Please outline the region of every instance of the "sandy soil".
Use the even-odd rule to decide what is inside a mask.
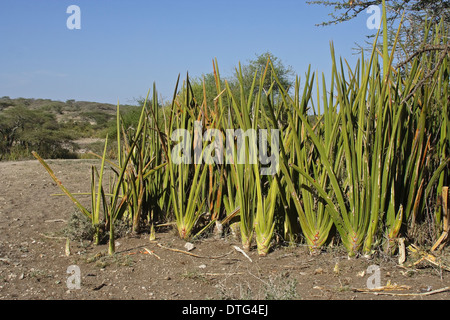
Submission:
[[[195,242],[191,255],[176,250],[185,251],[185,242],[178,238],[173,230],[166,229],[158,231],[156,241],[149,242],[147,233],[117,239],[115,257],[108,257],[106,245],[95,246],[87,242],[70,242],[70,256],[65,255],[66,240],[57,236],[73,213],[75,208],[66,196],[50,196],[60,191],[43,167],[36,161],[0,162],[0,299],[28,300],[35,299],[115,299],[125,300],[138,299],[176,300],[183,299],[203,300],[208,299],[325,299],[329,300],[348,299],[426,299],[449,300],[450,291],[431,294],[435,290],[450,286],[450,272],[424,262],[412,268],[398,267],[397,259],[384,256],[368,260],[364,258],[348,259],[342,248],[332,248],[317,256],[310,256],[305,247],[299,246],[294,248],[278,247],[266,257],[259,257],[254,249],[249,254],[249,259],[233,247],[241,245],[230,236],[219,240],[210,238]],[[71,192],[88,192],[90,180],[90,166],[99,163],[94,160],[53,160],[48,162],[56,174]],[[379,266],[381,284],[404,286],[404,290],[384,291],[380,294],[361,292],[355,289],[366,289],[373,275],[367,272],[368,266]],[[68,272],[68,267],[74,265],[78,267],[81,282],[78,289],[73,281],[75,275]]]

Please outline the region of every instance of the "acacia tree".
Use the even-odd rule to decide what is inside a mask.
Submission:
[[[385,0],[389,22],[399,18],[405,10],[409,14],[416,16],[422,16],[425,14],[431,18],[438,22],[442,17],[446,23],[450,22],[450,2],[447,0]],[[318,24],[324,26],[351,20],[360,14],[365,12],[371,5],[381,5],[383,0],[340,0],[336,1],[320,0],[306,2],[309,4],[315,4],[333,7],[334,11],[330,15],[332,19]]]
[[[442,23],[447,27],[450,20],[450,1],[446,0],[385,0],[388,19],[388,38],[393,39],[397,31],[397,24],[404,13],[404,17],[399,36],[400,44],[397,48],[396,53],[396,58],[400,63],[406,61],[419,52],[427,51],[449,51],[449,46],[442,43],[437,44],[432,42],[433,37],[431,33],[425,34],[426,26]],[[339,0],[335,1],[321,0],[307,2],[313,4],[323,5],[335,9],[330,14],[331,19],[317,24],[317,26],[326,26],[340,23],[351,20],[361,14],[366,12],[369,7],[374,5],[381,6],[383,0]],[[365,49],[360,44],[358,49]],[[430,27],[430,32],[433,33],[434,29]],[[367,47],[371,47],[370,43]]]
[[[34,110],[27,108],[22,105],[17,105],[0,112],[0,160],[11,157],[11,153],[19,153],[22,155],[29,155],[31,151],[35,151],[47,158],[66,158],[72,156],[66,147],[73,146],[72,136],[66,132],[60,130],[61,128],[54,115],[40,110]]]

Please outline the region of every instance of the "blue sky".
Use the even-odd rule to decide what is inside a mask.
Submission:
[[[257,55],[269,51],[287,65],[291,65],[297,75],[303,76],[310,63],[313,70],[322,71],[328,76],[331,64],[329,42],[334,41],[336,53],[354,64],[357,58],[352,50],[356,43],[363,43],[368,35],[375,32],[366,27],[367,14],[352,21],[329,27],[316,27],[317,23],[327,20],[332,9],[317,5],[308,5],[305,1],[293,0],[268,1],[264,0],[232,0],[224,1],[208,0],[172,1],[130,0],[1,0],[0,8],[0,96],[35,98],[46,98],[64,101],[68,99],[127,104],[145,95],[154,82],[162,98],[170,100],[179,73],[184,80],[187,71],[192,77],[212,72],[212,59],[217,58],[221,75],[225,77],[230,76],[239,62],[246,63]],[[78,5],[81,11],[81,30],[69,30],[65,24],[70,15],[66,12],[68,5]]]

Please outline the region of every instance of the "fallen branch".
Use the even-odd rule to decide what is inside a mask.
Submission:
[[[175,252],[176,252],[192,256],[197,258],[216,259],[224,259],[222,258],[230,254],[231,252],[225,254],[220,256],[202,256],[194,254],[190,252],[173,248],[170,248],[166,247],[159,243],[156,244],[156,245],[161,248]]]
[[[205,273],[202,275],[207,276],[228,276],[237,275],[241,275],[244,273],[240,272],[235,272],[237,273]]]
[[[444,292],[449,291],[450,291],[450,287],[445,287],[443,288],[442,288],[426,292],[418,293],[398,293],[388,292],[368,291],[360,291],[358,292],[365,293],[371,293],[377,295],[381,295],[400,296],[426,296]]]
[[[355,292],[370,293],[381,293],[386,291],[401,290],[409,290],[412,288],[409,286],[404,285],[400,285],[394,284],[395,285],[389,284],[388,285],[380,287],[370,289],[368,288],[355,288],[351,289]]]

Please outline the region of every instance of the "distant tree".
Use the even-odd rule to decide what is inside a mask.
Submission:
[[[257,79],[262,76],[269,59],[273,65],[274,71],[282,86],[287,90],[292,86],[294,82],[293,80],[294,72],[291,66],[285,66],[283,62],[280,59],[269,52],[265,52],[265,53],[257,55],[255,60],[249,60],[248,64],[241,66],[245,92],[249,92],[255,73],[257,73]],[[264,82],[263,89],[268,91],[274,80],[274,75],[271,68],[269,66]],[[276,83],[273,88],[275,93],[279,92],[279,87]],[[234,80],[234,84],[238,83],[236,74]],[[254,90],[259,90],[258,82]]]
[[[195,77],[189,79],[192,92],[198,105],[203,105],[206,97],[206,105],[209,107],[214,107],[215,104],[214,101],[218,94],[217,90],[215,77],[214,73],[207,73],[199,77]],[[224,80],[221,80],[221,87],[222,91],[225,87],[225,83]]]
[[[2,142],[2,153],[9,153],[13,145],[20,142],[20,134],[24,131],[26,124],[34,121],[32,111],[22,106],[16,106],[16,107],[7,109],[3,111],[0,115],[0,134]]]
[[[283,87],[287,90],[294,84],[293,78],[294,72],[291,66],[286,66],[280,59],[269,52],[264,53],[256,56],[255,60],[250,60],[245,64],[241,64],[242,80],[245,95],[249,95],[255,72],[257,76],[253,94],[259,91],[259,80],[263,73],[269,59],[273,65],[275,73]],[[191,89],[189,93],[193,95],[198,106],[202,106],[206,100],[206,105],[210,108],[215,106],[214,99],[218,96],[219,92],[217,91],[216,80],[214,73],[208,73],[198,77],[193,77],[189,78],[189,83]],[[240,93],[239,66],[236,66],[236,72],[232,75],[226,78],[221,78],[220,88],[222,90],[226,88],[225,82],[226,80],[235,99],[240,99]],[[271,68],[269,66],[262,89],[267,91],[275,80],[274,75]],[[186,95],[186,82],[178,94],[181,99]],[[273,87],[273,93],[277,94],[280,89],[277,83]],[[225,93],[222,97],[226,98],[228,95]],[[228,112],[225,109],[225,114]]]
[[[13,105],[13,102],[9,99],[2,98],[1,100],[0,98],[0,111],[4,109]]]

